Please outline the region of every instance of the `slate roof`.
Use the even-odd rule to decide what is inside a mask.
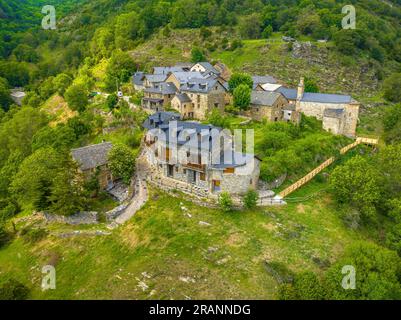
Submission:
[[[215,69],[213,65],[208,62],[201,62],[197,63],[199,64],[205,68],[207,73],[207,71],[210,71],[216,74],[219,74],[219,72],[216,68]]]
[[[311,93],[305,92],[303,96],[302,101],[307,102],[329,103],[338,104],[346,104],[351,103],[352,99],[351,96],[346,95],[332,94],[315,93]]]
[[[182,104],[183,103],[190,102],[192,101],[188,96],[186,93],[179,93],[181,94],[176,94],[176,96]]]
[[[336,118],[340,118],[342,117],[344,113],[344,109],[338,109],[328,108],[324,110],[324,117]]]
[[[263,76],[252,76],[252,79],[254,83],[254,86],[258,84],[267,84],[265,83],[276,84],[277,82],[277,81],[274,77],[267,75]]]
[[[274,104],[281,95],[281,94],[276,92],[260,91],[252,91],[251,96],[251,104],[253,105],[268,106],[273,106]]]
[[[166,75],[173,72],[181,72],[185,71],[183,67],[178,66],[175,66],[171,67],[154,67],[153,70],[153,74]]]
[[[178,113],[172,112],[156,112],[156,113],[148,117],[143,124],[143,127],[148,130],[158,127],[163,124],[170,122],[168,121],[180,120],[182,116]]]
[[[136,72],[133,76],[132,80],[135,85],[143,86],[143,82],[144,72]]]
[[[177,79],[180,83],[184,83],[189,81],[193,79],[200,79],[204,78],[202,74],[203,73],[197,72],[186,71],[184,72],[173,72],[173,74]]]
[[[150,93],[160,93],[164,95],[171,94],[175,94],[177,91],[177,89],[174,83],[170,83],[162,82],[163,83],[155,84],[155,86],[150,88],[147,88],[143,91]]]
[[[213,87],[217,85],[221,85],[219,81],[217,79],[209,78],[207,79],[193,79],[189,80],[185,83],[182,84],[180,90],[182,91],[200,93],[206,93],[210,92],[213,88]]]
[[[74,149],[71,151],[73,159],[79,164],[81,170],[85,171],[86,170],[94,169],[100,166],[104,165],[108,163],[108,153],[113,147],[112,143],[108,142],[104,142],[99,144],[87,146],[82,148]]]
[[[163,82],[167,79],[167,75],[161,74],[146,74],[145,76],[148,81],[152,83],[158,83]]]
[[[274,91],[280,93],[289,100],[296,100],[297,98],[297,89],[293,89],[282,87],[279,88]]]

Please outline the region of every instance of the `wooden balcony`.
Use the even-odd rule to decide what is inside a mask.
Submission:
[[[183,164],[183,167],[186,168],[199,171],[204,172],[206,171],[206,165],[204,164],[186,163],[188,164]]]

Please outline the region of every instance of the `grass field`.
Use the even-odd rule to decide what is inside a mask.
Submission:
[[[11,276],[21,281],[32,289],[31,299],[218,299],[272,299],[276,297],[277,283],[265,267],[265,261],[281,263],[293,271],[310,270],[320,273],[322,267],[333,262],[346,245],[361,237],[361,233],[347,230],[340,219],[335,205],[327,194],[320,194],[317,198],[304,203],[293,203],[283,207],[270,207],[228,214],[219,210],[200,207],[182,198],[173,198],[153,188],[150,200],[132,220],[109,235],[97,236],[81,235],[69,238],[61,238],[53,234],[80,229],[108,230],[102,225],[94,227],[70,227],[58,225],[46,226],[51,235],[35,243],[27,243],[23,237],[16,237],[12,243],[0,250],[0,280]],[[44,292],[40,289],[42,265],[55,264],[57,275],[57,289]],[[322,189],[325,185],[315,181],[293,195],[301,197]],[[20,229],[28,222],[19,222],[16,229]],[[199,221],[208,222],[210,226],[199,225]]]

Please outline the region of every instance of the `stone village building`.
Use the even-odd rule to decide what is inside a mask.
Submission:
[[[209,63],[205,62],[200,62],[189,67],[189,65],[178,65],[171,67],[157,67],[153,69],[154,74],[148,75],[136,73],[133,78],[135,88],[143,88],[145,96],[142,104],[145,110],[151,113],[164,110],[169,107],[179,111],[184,119],[190,119],[205,120],[209,112],[215,108],[223,111],[225,106],[232,102],[232,98],[229,93],[227,82],[221,78],[218,70]],[[254,86],[252,91],[250,109],[242,114],[258,121],[265,120],[272,121],[286,121],[299,124],[302,114],[314,117],[323,122],[323,129],[332,133],[352,137],[356,136],[356,129],[358,122],[360,103],[354,100],[351,96],[335,94],[311,93],[305,92],[304,81],[302,77],[297,89],[284,88],[276,79],[270,76],[253,76]],[[174,85],[165,85],[170,82]]]
[[[168,183],[173,187],[175,182],[185,186],[204,196],[217,195],[221,192],[225,191],[235,195],[245,194],[250,189],[257,189],[260,171],[260,160],[253,155],[240,153],[233,151],[232,138],[231,133],[210,125],[204,125],[193,122],[186,122],[179,120],[181,116],[177,113],[158,112],[152,115],[145,121],[144,126],[148,131],[145,137],[145,153],[147,161],[151,165],[156,176]]]
[[[82,147],[83,148],[72,149],[71,152],[73,160],[79,165],[79,171],[83,173],[85,180],[89,180],[96,175],[98,176],[98,181],[101,189],[106,189],[110,187],[114,184],[115,180],[108,165],[108,154],[113,147],[112,143],[108,142],[104,142],[99,144]]]
[[[291,89],[280,86],[273,91],[281,94],[288,100],[291,107],[300,114],[304,114],[308,116],[314,117],[323,122],[323,129],[337,135],[344,135],[350,137],[355,137],[359,116],[360,103],[348,95],[313,93],[305,92],[304,80],[302,77],[297,89]]]

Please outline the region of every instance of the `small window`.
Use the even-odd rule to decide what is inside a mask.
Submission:
[[[250,185],[252,185],[253,184],[253,180],[251,178],[250,180]]]
[[[186,153],[187,157],[190,157],[191,154],[188,150]]]
[[[185,168],[183,171],[184,176],[186,173],[187,175],[187,170]]]
[[[201,181],[205,181],[206,180],[206,176],[205,173],[200,173],[200,179]]]
[[[224,171],[225,174],[231,174],[235,172],[235,168],[226,168]]]
[[[176,173],[180,172],[179,171],[179,169],[177,165],[175,168]]]

